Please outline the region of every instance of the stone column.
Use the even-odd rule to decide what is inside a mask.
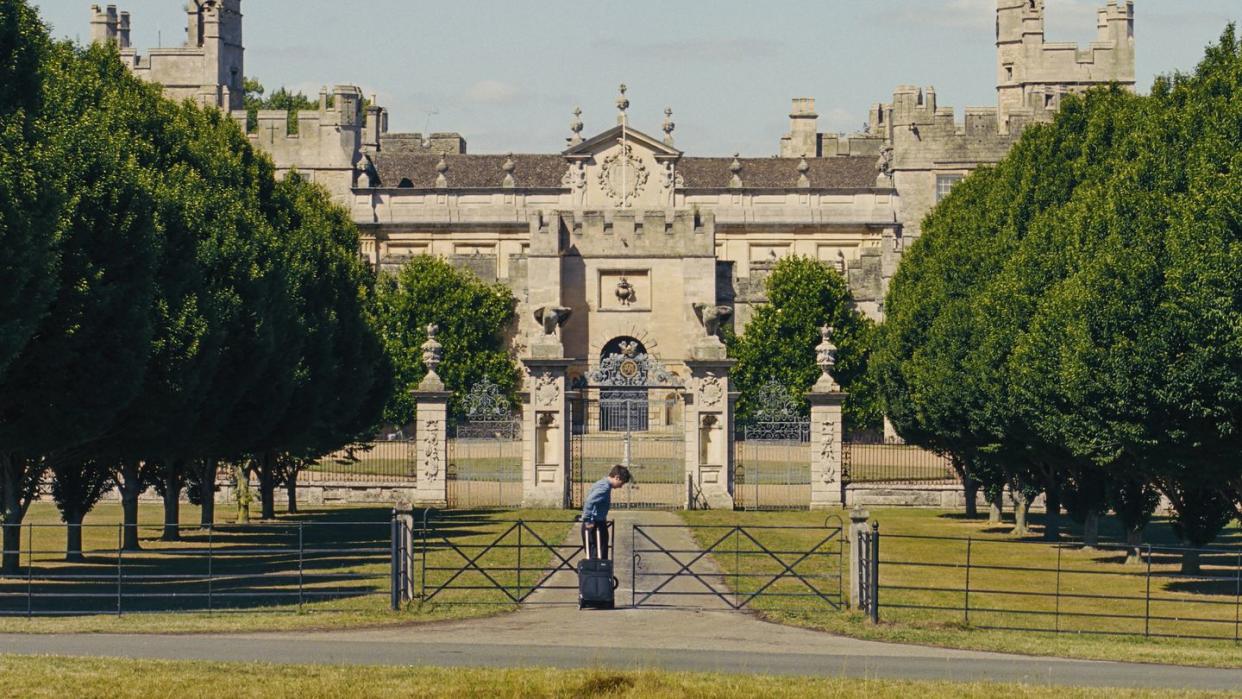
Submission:
[[[570,440],[571,430],[567,391],[567,370],[576,361],[564,358],[564,348],[559,336],[560,328],[570,315],[569,308],[546,306],[536,310],[536,319],[544,331],[530,342],[530,357],[523,360],[527,375],[527,388],[523,397],[523,508],[562,508],[568,506],[570,481]]]
[[[842,408],[846,395],[829,372],[835,367],[836,348],[831,341],[832,327],[821,328],[822,342],[817,348],[817,360],[821,368],[821,376],[807,395],[811,410],[811,509],[825,509],[834,508],[845,504],[845,494],[841,484],[842,470],[842,448],[843,426]]]
[[[425,508],[444,508],[448,505],[446,480],[447,464],[447,405],[450,395],[436,371],[442,358],[443,348],[435,339],[439,327],[433,324],[427,327],[428,340],[422,345],[424,363],[428,369],[427,375],[411,393],[415,404],[416,472],[417,476],[414,505]]]
[[[731,390],[729,373],[736,361],[727,358],[724,345],[716,337],[714,342],[703,342],[692,350],[693,358],[685,361],[691,373],[686,404],[686,466],[689,507],[732,510],[734,506],[734,405],[737,393]]]

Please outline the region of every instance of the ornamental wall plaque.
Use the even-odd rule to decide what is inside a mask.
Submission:
[[[620,150],[604,158],[598,176],[598,181],[605,193],[616,203],[628,201],[641,193],[650,175],[641,160],[633,155],[632,147],[626,143]]]

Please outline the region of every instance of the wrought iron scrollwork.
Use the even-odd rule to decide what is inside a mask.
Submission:
[[[682,387],[682,381],[675,375],[670,372],[657,360],[646,353],[636,352],[613,353],[602,359],[598,368],[587,373],[585,383],[590,386],[607,387]]]
[[[750,420],[745,427],[745,439],[749,441],[787,441],[804,442],[809,440],[809,420],[803,413],[790,390],[773,377],[760,387],[756,397]]]
[[[515,440],[521,437],[521,422],[513,413],[509,400],[502,392],[499,386],[488,377],[484,377],[472,387],[463,400],[465,419],[456,426],[456,437],[468,439],[496,439]]]

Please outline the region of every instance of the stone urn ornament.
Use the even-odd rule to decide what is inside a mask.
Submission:
[[[816,385],[816,390],[827,391],[840,391],[840,387],[832,373],[835,368],[838,348],[831,340],[835,329],[827,324],[820,328],[821,342],[816,348],[817,363],[821,370],[821,376]]]

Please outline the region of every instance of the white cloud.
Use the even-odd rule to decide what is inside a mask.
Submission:
[[[515,102],[522,93],[516,86],[496,80],[486,79],[474,83],[466,92],[467,99],[477,104],[509,104]]]

